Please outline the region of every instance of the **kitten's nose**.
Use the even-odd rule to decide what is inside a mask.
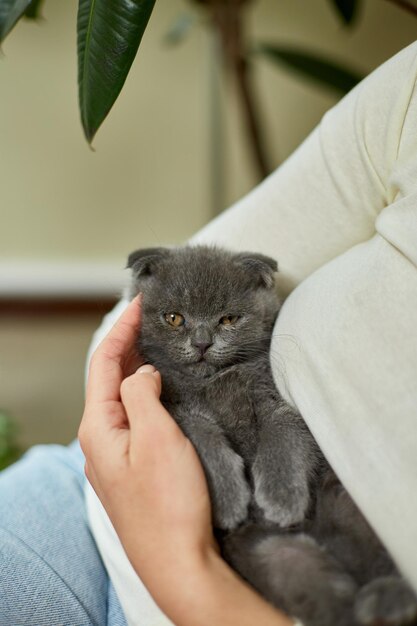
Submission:
[[[193,341],[193,345],[199,349],[201,355],[204,355],[205,353],[212,344],[213,346],[212,342],[202,341],[195,341],[194,343]]]

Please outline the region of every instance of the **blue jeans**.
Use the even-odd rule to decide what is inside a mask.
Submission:
[[[78,443],[74,443],[67,447],[53,445],[33,447],[19,462],[0,473],[0,626],[126,626],[126,622],[116,595],[107,575],[88,528],[84,503],[83,487],[84,479],[83,467],[84,459]]]

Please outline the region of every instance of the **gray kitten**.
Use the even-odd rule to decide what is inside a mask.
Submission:
[[[131,296],[143,292],[143,314],[139,348],[143,356],[161,372],[163,385],[161,401],[194,444],[205,470],[212,502],[213,522],[225,559],[274,605],[303,620],[306,626],[380,625],[395,626],[416,623],[417,604],[413,593],[398,575],[390,558],[327,464],[301,416],[282,399],[274,385],[269,360],[269,350],[273,326],[280,307],[274,288],[277,264],[272,258],[253,253],[234,254],[214,247],[187,247],[178,249],[157,248],[134,251],[127,261],[133,275]]]

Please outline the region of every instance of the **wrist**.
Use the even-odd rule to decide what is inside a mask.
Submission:
[[[175,579],[162,590],[162,588],[155,589],[154,598],[160,607],[177,626],[209,626],[220,623],[224,626],[251,626],[255,623],[261,623],[265,626],[293,626],[293,621],[268,603],[232,570],[219,554],[215,547],[210,546],[202,550],[197,550],[182,561],[177,570]]]
[[[201,544],[191,545],[189,541],[184,541],[183,535],[170,534],[169,538],[164,539],[164,532],[157,533],[159,540],[149,541],[144,545],[138,543],[135,536],[131,537],[124,535],[122,543],[133,567],[159,607],[168,615],[175,624],[179,624],[177,617],[178,612],[193,604],[193,599],[200,597],[205,579],[209,577],[212,570],[212,564],[213,555],[218,554],[218,547],[213,537]]]
[[[218,553],[218,548],[213,539],[213,545],[205,546],[199,546],[194,548],[178,546],[171,546],[161,554],[162,559],[149,580],[142,579],[156,602],[177,626],[200,622],[184,621],[184,619],[190,620],[193,615],[198,615],[207,587],[210,586],[210,581],[217,575],[218,563],[221,558]]]

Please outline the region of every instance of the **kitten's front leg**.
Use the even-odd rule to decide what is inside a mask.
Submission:
[[[221,428],[208,416],[189,412],[186,417],[177,415],[175,416],[185,434],[192,442],[199,456],[206,474],[212,505],[213,525],[221,529],[234,529],[247,518],[248,507],[251,497],[251,492],[245,476],[243,459],[231,448]]]
[[[262,510],[266,519],[285,527],[301,522],[304,518],[310,503],[310,492],[311,482],[321,456],[317,445],[299,414],[281,400],[278,406],[273,401],[264,401],[257,409],[257,415],[260,427],[258,448],[252,468],[255,501]]]

